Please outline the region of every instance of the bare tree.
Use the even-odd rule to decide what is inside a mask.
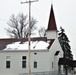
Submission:
[[[46,29],[43,27],[41,27],[38,31],[40,37],[45,37],[46,35]]]
[[[6,30],[8,34],[11,38],[24,38],[28,36],[28,24],[27,15],[25,15],[22,13],[18,14],[17,16],[13,15],[11,16],[7,24],[9,25],[8,29],[7,27]],[[36,30],[37,26],[36,28],[36,22],[37,24],[36,18],[35,20],[32,16],[30,24],[31,34],[29,35],[32,35],[34,30]]]

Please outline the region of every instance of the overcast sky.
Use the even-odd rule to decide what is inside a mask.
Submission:
[[[49,17],[51,5],[51,1],[53,4],[53,5],[55,16],[58,29],[59,29],[60,25],[61,26],[65,29],[65,33],[66,33],[70,41],[70,44],[72,49],[71,49],[74,56],[74,59],[76,59],[76,0],[51,0],[53,1],[49,0],[39,0],[38,2],[32,3],[32,8],[31,13],[33,17],[37,19],[38,23],[37,24],[38,27],[42,26],[46,26],[44,27],[47,28],[48,24]],[[28,4],[20,4],[21,1],[27,1],[25,0],[0,0],[0,38],[8,38],[8,37],[4,28],[7,28],[8,27],[7,22],[8,22],[11,15],[13,14],[17,15],[19,13],[23,12],[25,15],[28,14]]]

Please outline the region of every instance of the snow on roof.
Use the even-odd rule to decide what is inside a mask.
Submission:
[[[17,41],[19,42],[13,42],[15,43],[8,44],[4,50],[28,50],[28,41],[21,43],[21,41]],[[31,42],[31,47],[30,45],[31,50],[41,50],[48,49],[49,43],[51,41],[44,42],[46,41],[31,41],[30,44]]]

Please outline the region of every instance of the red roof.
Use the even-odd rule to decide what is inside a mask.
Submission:
[[[11,44],[15,42],[21,41],[21,43],[28,41],[28,39],[26,38],[17,38],[19,39],[15,38],[9,38],[5,39],[0,39],[0,50],[1,50],[5,49],[8,44]],[[50,41],[49,44],[48,49],[49,49],[54,41],[54,39],[48,39],[45,37],[37,37],[35,38],[31,38],[31,41],[43,41],[47,42],[49,40]]]
[[[50,30],[57,30],[57,28],[55,18],[53,9],[53,5],[51,5],[51,9],[49,19],[47,31]]]

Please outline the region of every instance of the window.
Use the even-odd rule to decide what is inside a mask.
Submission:
[[[26,68],[26,56],[22,56],[22,68]]]
[[[53,67],[53,61],[52,63],[52,69]]]
[[[10,56],[6,56],[6,68],[10,68]]]
[[[34,68],[37,68],[37,63],[38,62],[34,61]]]
[[[10,60],[10,56],[6,56],[6,60]]]
[[[10,61],[6,61],[6,68],[10,68]]]
[[[26,56],[23,56],[22,59],[25,60],[26,60]]]
[[[56,51],[55,56],[57,56],[58,55],[60,51]]]
[[[26,61],[22,61],[22,68],[26,68]]]
[[[37,53],[34,53],[34,55],[37,55]]]

